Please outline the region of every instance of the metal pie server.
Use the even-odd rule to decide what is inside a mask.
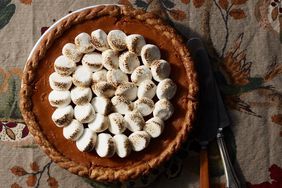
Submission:
[[[192,54],[193,58],[196,62],[196,67],[199,75],[200,93],[199,111],[198,124],[200,126],[196,131],[196,137],[199,142],[201,146],[200,161],[201,164],[200,169],[200,187],[205,188],[209,187],[208,164],[207,152],[206,147],[207,149],[208,142],[215,138],[217,138],[219,148],[223,163],[224,169],[226,176],[226,188],[240,188],[241,186],[229,158],[222,132],[223,128],[229,126],[231,121],[230,120],[223,103],[218,87],[214,78],[210,62],[207,53],[204,48],[199,38],[193,38],[188,41],[187,44]]]
[[[199,108],[197,120],[197,126],[195,130],[195,138],[199,143],[201,147],[200,156],[200,188],[210,188],[209,181],[208,158],[208,154],[207,150],[209,142],[216,138],[218,127],[218,123],[217,102],[216,98],[217,94],[215,90],[215,84],[212,71],[209,62],[207,64],[207,56],[203,55],[204,51],[200,40],[198,39],[190,39],[187,43],[193,58],[195,61],[196,68],[198,73],[199,83]]]

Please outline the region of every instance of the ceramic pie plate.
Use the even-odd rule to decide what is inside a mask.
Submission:
[[[80,9],[62,18],[52,25],[41,37],[35,45],[29,56],[24,69],[20,97],[20,106],[23,117],[29,129],[35,140],[41,147],[46,154],[56,163],[63,168],[75,174],[95,180],[104,182],[123,181],[136,178],[149,172],[171,158],[172,155],[177,152],[181,145],[187,138],[193,126],[195,118],[197,106],[197,102],[198,84],[196,78],[196,72],[188,50],[180,35],[169,25],[152,13],[147,13],[141,10],[137,10],[130,7],[115,5],[100,5],[98,6],[92,6]],[[94,152],[82,152],[78,151],[73,141],[66,140],[63,136],[62,129],[55,126],[51,118],[54,108],[51,107],[48,101],[48,95],[51,91],[48,80],[51,73],[54,72],[53,64],[56,58],[61,54],[62,48],[66,43],[74,41],[75,36],[82,32],[90,33],[96,29],[101,29],[108,32],[114,29],[119,29],[123,31],[127,34],[139,34],[143,36],[147,42],[157,45],[160,49],[162,58],[168,61],[171,65],[171,73],[170,77],[177,85],[177,93],[171,101],[175,109],[173,116],[165,122],[165,127],[161,136],[151,141],[149,146],[144,150],[140,152],[134,152],[125,158],[120,158],[116,156],[109,158],[101,158]]]

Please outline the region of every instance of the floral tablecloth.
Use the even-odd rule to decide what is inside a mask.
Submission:
[[[165,19],[181,33],[185,38],[200,37],[204,42],[212,61],[215,75],[232,118],[233,124],[232,128],[226,131],[226,138],[233,161],[242,181],[246,182],[246,187],[259,188],[277,188],[282,187],[282,28],[282,0],[135,0],[113,0],[103,1],[85,0],[81,1],[67,0],[0,0],[0,98],[0,187],[10,187],[14,188],[25,187],[134,187],[149,185],[153,187],[199,187],[199,148],[192,138],[186,142],[181,150],[167,163],[147,176],[122,184],[108,185],[95,182],[74,175],[54,164],[40,149],[34,142],[26,126],[23,121],[18,107],[20,83],[23,67],[32,47],[46,29],[61,17],[77,9],[95,4],[108,3],[114,3],[125,4],[156,13]],[[216,143],[212,142],[209,148],[210,171],[212,187],[224,187],[224,180],[223,169]]]

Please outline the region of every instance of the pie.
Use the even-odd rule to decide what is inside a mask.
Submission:
[[[176,31],[152,13],[148,13],[125,6],[109,5],[101,5],[75,12],[61,20],[50,30],[46,33],[35,47],[25,66],[22,84],[20,105],[23,117],[32,135],[48,156],[60,166],[78,175],[83,176],[99,181],[113,182],[134,179],[149,172],[169,159],[181,146],[191,131],[196,114],[198,89],[195,69],[189,53],[182,39]],[[89,147],[75,143],[79,136],[75,135],[72,139],[66,139],[68,135],[63,121],[59,118],[54,117],[56,100],[52,100],[60,94],[51,94],[54,85],[48,83],[54,72],[54,62],[63,54],[67,56],[64,49],[67,44],[73,44],[77,36],[83,33],[87,36],[98,29],[108,34],[113,31],[123,31],[127,36],[136,35],[144,37],[147,44],[155,44],[160,50],[161,58],[170,63],[171,70],[169,78],[176,84],[177,88],[175,95],[170,101],[174,108],[174,112],[170,118],[165,121],[163,132],[156,138],[150,139],[150,143],[140,150],[136,149],[132,152],[125,155],[115,155],[112,151],[107,154],[102,154],[96,144],[96,152],[88,152]],[[97,59],[99,55],[91,50],[83,56],[82,64],[77,66],[75,72],[55,67],[55,71],[64,74],[72,74],[72,80],[75,86],[90,84],[80,77],[85,76],[82,69],[87,65],[92,69],[101,69],[100,64],[87,64],[93,56]],[[97,95],[113,95],[110,91],[99,90],[99,84],[103,86],[110,83],[100,81],[92,86],[93,92]],[[124,77],[118,72],[109,76],[112,84],[111,88],[116,88]],[[98,131],[97,127],[91,128],[99,132],[102,141],[111,139],[111,134],[102,132],[107,130],[101,126]],[[73,93],[72,100],[79,104],[78,96],[89,91],[76,89]],[[119,65],[121,71],[132,75],[134,69],[138,66],[131,67]],[[130,58],[130,62],[135,61],[129,50],[119,56],[119,60]],[[82,118],[79,114],[74,119],[83,123],[91,122],[95,117]],[[120,89],[112,99],[112,103],[118,106],[119,94],[125,90]],[[108,130],[112,134],[119,134],[124,132],[125,138],[129,133],[112,128]],[[80,103],[77,114],[91,108],[90,104],[81,108]],[[113,46],[122,51],[125,47],[114,43],[109,45]],[[143,110],[139,108],[143,116],[150,116],[147,110]],[[126,110],[122,104],[118,112],[122,113]],[[111,113],[108,118],[114,118],[119,115]],[[77,60],[81,64],[81,57],[76,53]],[[157,93],[158,98],[164,97],[164,93]],[[65,111],[71,111],[73,106],[69,105]],[[137,104],[151,102],[138,100]],[[136,128],[127,128],[133,132]],[[108,70],[113,65],[106,65]],[[158,81],[157,75],[152,76]],[[131,92],[128,97],[133,99]],[[106,108],[100,110],[106,113]],[[129,48],[132,52],[137,49]],[[105,117],[100,115],[100,120]],[[64,77],[59,75],[55,78]],[[93,45],[96,42],[92,40]]]

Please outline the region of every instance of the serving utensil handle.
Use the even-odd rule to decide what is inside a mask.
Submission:
[[[229,154],[228,154],[226,146],[224,139],[224,136],[222,132],[222,129],[220,128],[218,133],[217,136],[217,141],[220,152],[221,157],[223,164],[224,169],[226,177],[226,188],[240,188],[242,187],[237,176],[236,177],[236,173],[230,160]]]
[[[209,177],[208,160],[208,155],[207,148],[206,146],[202,146],[200,153],[200,188],[209,188]]]

